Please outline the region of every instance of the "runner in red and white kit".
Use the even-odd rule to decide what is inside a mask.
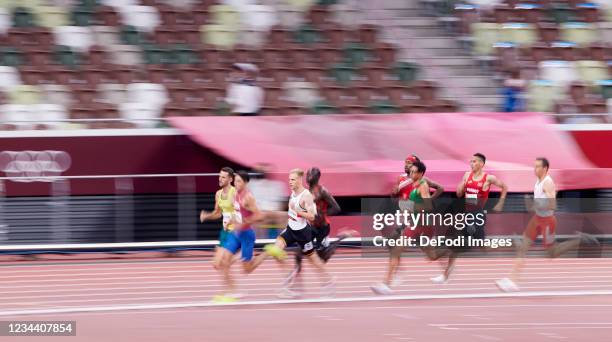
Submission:
[[[412,154],[405,158],[404,169],[405,173],[401,174],[398,179],[397,185],[392,190],[391,196],[398,198],[398,205],[401,210],[405,210],[412,211],[413,202],[409,199],[411,192],[415,189],[413,180],[410,175],[410,171],[413,164],[421,161],[416,155]],[[383,282],[371,286],[372,291],[378,294],[390,294],[394,291],[389,286],[401,283],[400,277],[397,276],[397,272],[400,266],[401,261],[401,257],[404,247],[390,247],[390,254],[388,268]],[[423,176],[428,188],[436,190],[431,197],[432,200],[440,196],[444,190],[441,185]],[[442,255],[437,255],[432,249],[422,249],[427,255],[429,259],[437,259]],[[398,227],[391,238],[397,239],[402,234],[405,227]],[[416,233],[413,231],[410,233]]]
[[[534,210],[534,215],[530,220],[523,234],[523,238],[517,253],[517,258],[510,278],[504,278],[496,281],[496,285],[504,292],[520,291],[517,284],[526,254],[530,247],[535,241],[538,235],[542,235],[544,245],[547,250],[549,257],[555,258],[570,250],[578,248],[582,242],[597,245],[599,244],[598,240],[591,235],[579,232],[577,237],[560,243],[555,241],[556,233],[556,219],[554,213],[556,206],[556,187],[552,178],[549,174],[549,162],[547,158],[541,157],[535,160],[534,172],[537,179],[534,187],[533,198],[526,196],[526,207],[530,210]]]
[[[482,225],[475,224],[467,227],[457,233],[466,237],[466,242],[468,236],[474,239],[485,239],[486,212],[484,207],[488,199],[491,186],[494,185],[501,189],[500,197],[497,204],[493,207],[493,211],[497,212],[502,211],[507,192],[507,187],[505,183],[493,175],[486,173],[483,169],[486,162],[486,157],[480,153],[475,153],[470,160],[471,171],[466,172],[458,186],[456,194],[458,198],[465,198],[465,213],[482,214],[485,218]],[[431,281],[439,284],[447,282],[456,262],[457,255],[470,247],[464,246],[459,248],[452,249],[445,270],[441,275],[431,278]]]

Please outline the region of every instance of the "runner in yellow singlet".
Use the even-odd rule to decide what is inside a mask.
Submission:
[[[213,264],[216,270],[220,268],[221,257],[219,247],[224,247],[226,240],[227,234],[234,229],[234,225],[230,222],[237,211],[235,204],[236,189],[232,185],[234,177],[234,170],[229,167],[225,167],[220,170],[219,177],[219,184],[220,188],[215,195],[215,207],[213,212],[207,212],[202,210],[200,214],[200,221],[203,222],[207,220],[214,220],[222,217],[223,226],[220,232],[219,239],[219,244],[216,248]]]

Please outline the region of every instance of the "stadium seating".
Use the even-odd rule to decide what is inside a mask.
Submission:
[[[612,58],[610,47],[609,15],[612,11],[612,3],[604,0],[591,2],[558,0],[517,1],[513,0],[487,1],[471,0],[466,2],[442,1],[432,1],[437,3],[437,15],[454,15],[458,23],[457,30],[463,34],[462,41],[471,42],[472,54],[485,60],[494,60],[493,66],[500,80],[517,71],[529,82],[525,90],[528,101],[527,110],[546,111],[558,110],[566,112],[576,110],[588,113],[601,111],[601,103],[610,96],[608,84],[612,76],[609,62]],[[577,103],[571,94],[577,95],[577,88],[584,92],[582,103]]]
[[[48,108],[49,117],[40,116],[41,125],[16,124],[14,129],[67,127],[50,123],[63,118],[126,118],[130,124],[89,122],[80,127],[152,127],[152,119],[177,115],[213,115],[228,114],[224,97],[232,62],[255,63],[260,69],[259,83],[267,92],[262,114],[286,115],[295,114],[425,112],[458,110],[458,104],[440,99],[437,80],[422,79],[427,73],[424,67],[402,57],[404,51],[384,37],[383,29],[365,22],[363,9],[356,1],[306,0],[176,0],[101,0],[9,1],[0,1],[0,91],[9,112],[1,117],[14,119]],[[472,54],[494,60],[493,66],[502,78],[518,69],[527,80],[528,109],[542,111],[559,109],[581,90],[588,101],[576,105],[579,110],[601,111],[601,104],[611,97],[612,33],[610,22],[612,11],[609,1],[546,1],[422,0],[423,4],[443,15],[453,14],[465,41],[473,41]]]

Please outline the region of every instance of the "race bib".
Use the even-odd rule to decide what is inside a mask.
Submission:
[[[466,192],[465,199],[466,197],[466,202],[470,204],[477,204],[478,200],[478,198],[477,194],[467,193]]]

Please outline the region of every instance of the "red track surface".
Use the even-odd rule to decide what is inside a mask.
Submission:
[[[38,341],[207,341],[343,341],[549,341],[563,339],[567,341],[609,341],[612,330],[612,259],[528,259],[521,284],[522,293],[506,295],[495,289],[494,280],[507,275],[512,265],[511,259],[460,259],[452,281],[444,285],[431,285],[429,277],[439,274],[439,265],[414,258],[404,260],[403,284],[397,288],[396,297],[375,297],[368,286],[379,281],[384,273],[386,260],[382,258],[338,258],[330,261],[329,270],[337,279],[337,297],[331,300],[319,299],[317,277],[306,267],[304,275],[307,292],[302,302],[278,300],[275,296],[284,275],[273,261],[265,263],[251,275],[243,277],[235,266],[240,290],[249,294],[239,305],[212,305],[209,300],[223,289],[220,278],[212,268],[209,259],[171,259],[95,261],[90,262],[28,265],[18,263],[1,267],[0,298],[0,320],[77,320],[77,338],[58,337],[5,338],[1,340]]]

